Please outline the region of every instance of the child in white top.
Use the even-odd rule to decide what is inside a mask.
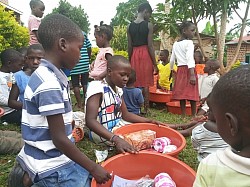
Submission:
[[[183,115],[187,114],[186,113],[186,100],[190,100],[191,106],[192,115],[196,115],[196,102],[199,101],[198,85],[198,81],[197,76],[195,69],[194,52],[194,45],[192,39],[195,33],[195,25],[191,22],[186,21],[182,23],[180,27],[181,37],[179,40],[174,43],[170,60],[170,67],[172,71],[176,59],[177,61],[177,73],[173,90],[173,97],[172,99],[180,101],[181,110]]]

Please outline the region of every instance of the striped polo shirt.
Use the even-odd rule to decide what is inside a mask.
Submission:
[[[42,60],[40,65],[37,69],[31,76],[27,86],[25,90],[22,114],[22,126],[21,124],[22,135],[25,142],[24,146],[18,155],[17,159],[21,165],[29,174],[33,181],[37,181],[48,176],[58,170],[68,167],[74,163],[56,148],[52,141],[47,120],[47,116],[62,114],[64,120],[65,132],[68,138],[73,142],[72,131],[72,110],[70,96],[68,90],[69,87],[67,78],[62,71],[57,68],[51,63],[43,59]]]
[[[84,73],[88,73],[89,71],[89,65],[90,59],[88,55],[88,48],[91,48],[92,47],[90,42],[85,32],[83,32],[84,38],[84,42],[80,52],[81,53],[81,57],[78,64],[71,70],[71,75],[75,75]]]

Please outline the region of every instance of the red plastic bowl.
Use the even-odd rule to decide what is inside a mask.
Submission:
[[[166,103],[168,112],[175,114],[177,114],[181,115],[182,114],[181,111],[180,105],[180,101],[173,101]],[[191,105],[188,101],[186,104],[186,114],[188,115],[192,115],[191,109]],[[197,102],[197,106],[196,108],[198,111],[198,106],[199,106]]]
[[[184,137],[180,133],[173,129],[165,126],[159,126],[155,124],[147,123],[133,123],[135,124],[131,124],[118,128],[114,133],[118,135],[122,135],[138,131],[143,130],[151,130],[156,132],[156,138],[161,137],[167,137],[171,139],[172,144],[177,146],[177,148],[176,150],[166,154],[171,156],[178,157],[178,154],[184,149],[186,145],[186,141]],[[159,153],[157,154],[161,154],[163,153]]]
[[[152,152],[143,151],[136,154],[120,154],[113,157],[105,161],[102,165],[107,171],[123,178],[132,180],[135,179],[139,179],[144,176],[149,175],[149,177],[153,179],[156,175],[162,172],[168,173],[175,182],[177,187],[192,187],[195,179],[196,174],[194,170],[187,165],[181,161],[168,155],[151,153]],[[90,187],[111,187],[112,183],[112,179],[105,184],[101,185],[97,184],[95,180],[93,179]]]
[[[150,89],[149,92],[150,92],[149,95],[149,101],[153,102],[166,103],[171,101],[172,95],[172,91],[163,91],[159,89]]]
[[[0,108],[0,117],[4,115],[4,109],[2,108]]]

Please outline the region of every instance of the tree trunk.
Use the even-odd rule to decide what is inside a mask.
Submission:
[[[161,40],[160,49],[163,50],[161,49],[166,49],[170,50],[170,44],[171,46],[170,37],[170,33],[165,33],[164,31],[160,31],[160,36]],[[170,13],[170,3],[169,1],[165,1],[165,13],[168,14]],[[168,32],[170,32],[169,30]]]
[[[228,72],[235,63],[237,59],[241,46],[243,37],[244,31],[246,27],[246,22],[248,15],[250,3],[250,0],[248,0],[247,5],[245,12],[244,18],[242,20],[242,25],[240,35],[236,49],[233,59],[227,64],[226,68],[226,72]]]
[[[224,52],[225,45],[226,31],[227,17],[228,19],[227,12],[226,10],[222,10],[221,16],[221,20],[220,33],[218,36],[217,53],[218,51],[218,60],[221,64],[221,66],[220,73],[223,74],[225,73],[225,68],[223,64]]]

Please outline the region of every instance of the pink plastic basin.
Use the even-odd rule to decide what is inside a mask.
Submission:
[[[165,103],[170,102],[170,101],[172,97],[172,91],[163,91],[159,89],[150,89],[149,92],[149,101],[154,102]]]
[[[180,116],[182,113],[181,114],[180,101],[173,101],[166,103],[168,112],[175,114],[179,114]],[[192,115],[191,108],[191,106],[189,102],[187,102],[186,105],[186,114],[188,115]],[[198,109],[198,103],[196,108]]]

